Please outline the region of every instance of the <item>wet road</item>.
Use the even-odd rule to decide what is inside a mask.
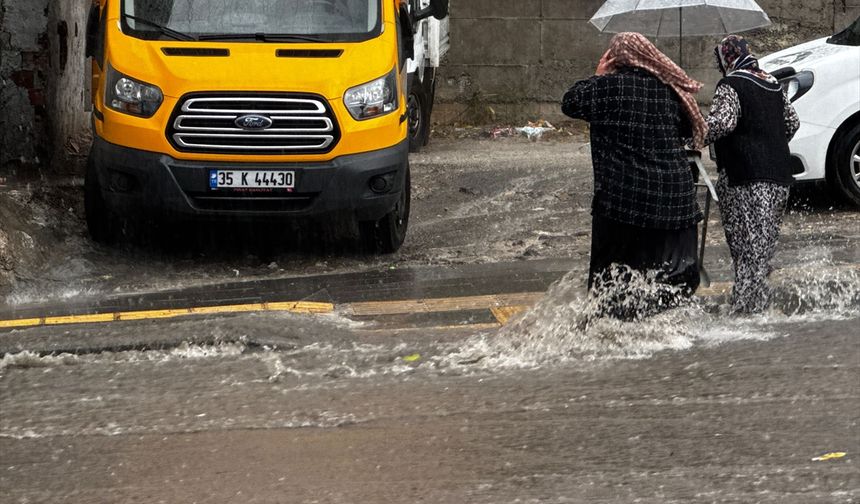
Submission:
[[[856,503],[860,495],[858,420],[860,413],[858,319],[825,322],[757,323],[754,332],[731,336],[726,328],[703,335],[689,348],[624,359],[624,348],[592,341],[607,354],[590,358],[560,358],[569,348],[548,341],[524,353],[512,345],[511,335],[490,334],[481,339],[458,334],[387,337],[355,334],[338,322],[331,322],[325,342],[311,341],[308,333],[285,340],[279,350],[236,343],[145,352],[6,360],[0,385],[0,485],[4,502],[487,502],[584,502]],[[276,327],[294,320],[273,315],[232,317],[226,332],[242,327]],[[846,457],[817,463],[810,459],[829,452],[848,452]],[[183,332],[186,322],[172,321],[159,328]],[[546,360],[536,368],[526,357]]]
[[[766,316],[741,320],[721,315],[721,297],[708,295],[691,305],[636,323],[590,318],[593,307],[583,296],[578,271],[559,281],[528,312],[494,321],[498,329],[475,330],[484,323],[468,313],[508,300],[512,290],[533,290],[563,274],[563,261],[516,264],[331,277],[325,294],[337,307],[341,301],[358,303],[389,291],[390,300],[360,306],[411,306],[413,312],[442,314],[441,322],[365,317],[343,308],[315,315],[278,312],[199,314],[174,318],[25,328],[2,334],[5,355],[0,363],[0,484],[3,502],[437,502],[442,503],[585,502],[856,503],[860,497],[860,346],[858,340],[860,290],[856,272],[820,271],[778,282],[778,305]],[[416,294],[463,293],[449,304],[396,298]],[[314,278],[293,279],[294,292],[314,291]],[[811,459],[835,451],[847,455],[822,462]],[[377,286],[362,295],[356,284]],[[508,279],[493,278],[507,270]]]
[[[183,257],[144,250],[94,250],[76,237],[57,249],[73,259],[14,291],[0,308],[0,503],[166,502],[259,503],[452,503],[860,503],[860,251],[856,212],[825,207],[795,208],[788,214],[772,281],[777,290],[775,306],[766,316],[736,319],[725,314],[730,264],[715,214],[706,258],[714,284],[689,305],[634,324],[596,318],[594,301],[585,298],[589,176],[586,154],[569,145],[491,144],[465,149],[458,142],[441,142],[413,164],[417,183],[415,227],[403,252],[394,258],[288,256],[271,258]],[[535,151],[548,163],[534,168]]]

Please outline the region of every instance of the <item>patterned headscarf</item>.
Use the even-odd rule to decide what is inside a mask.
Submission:
[[[770,75],[762,70],[759,65],[758,59],[752,54],[749,44],[745,38],[735,35],[730,35],[722,40],[720,44],[715,48],[715,53],[718,65],[721,72],[725,76],[737,71],[744,71],[763,79],[770,80]]]
[[[684,109],[692,125],[693,133],[693,143],[696,148],[702,148],[707,131],[707,123],[702,115],[694,95],[702,89],[703,84],[689,77],[687,73],[662,52],[642,34],[630,32],[616,34],[611,41],[607,57],[614,60],[613,68],[626,67],[633,67],[645,70],[652,74],[665,84],[673,89],[680,98]]]

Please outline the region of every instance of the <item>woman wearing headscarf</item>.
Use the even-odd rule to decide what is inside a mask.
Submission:
[[[687,294],[694,293],[700,281],[696,251],[697,224],[702,218],[696,199],[696,191],[685,147],[688,140],[702,146],[707,127],[694,96],[702,87],[640,33],[619,33],[611,40],[609,49],[601,60],[595,76],[575,83],[563,98],[562,110],[566,115],[590,122],[594,183],[591,260],[588,289],[600,289],[616,265],[643,272],[656,270],[659,282],[683,287]]]
[[[767,282],[779,235],[779,230],[793,179],[790,168],[789,142],[799,128],[799,121],[796,112],[776,79],[761,69],[746,40],[733,35],[724,39],[715,50],[717,63],[724,77],[718,84],[707,123],[710,128],[705,143],[714,144],[720,176],[717,187],[723,224],[733,263],[735,282],[732,297],[733,312],[746,314],[761,312],[769,306],[770,294]]]

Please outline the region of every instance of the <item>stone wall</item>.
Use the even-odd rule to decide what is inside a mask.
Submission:
[[[0,171],[7,173],[25,172],[31,175],[37,167],[53,166],[59,170],[75,171],[78,160],[89,142],[89,113],[87,109],[88,97],[85,90],[84,40],[89,0],[0,0],[0,111]]]
[[[591,75],[611,36],[600,34],[588,21],[604,0],[451,0],[451,47],[438,88],[439,105],[435,120],[442,122],[518,121],[543,117],[549,119],[558,118],[558,100],[574,81]],[[860,16],[860,0],[758,0],[774,22],[773,27],[748,34],[757,52],[763,54],[834,33]],[[684,66],[690,74],[706,83],[702,98],[705,102],[718,77],[712,54],[713,47],[721,37],[684,38]],[[677,39],[657,40],[658,46],[672,58],[678,60],[679,50]]]
[[[37,164],[43,159],[44,151],[36,147],[39,143],[36,138],[46,138],[45,111],[45,92],[48,66],[46,60],[47,0],[0,0],[0,98],[0,166]]]

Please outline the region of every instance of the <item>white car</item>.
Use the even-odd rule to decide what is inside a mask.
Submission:
[[[793,173],[798,181],[828,180],[830,185],[855,205],[860,206],[860,17],[851,26],[836,35],[795,46],[762,58],[760,62],[764,69],[780,79],[795,107],[801,120],[801,126],[791,144],[793,160]]]

